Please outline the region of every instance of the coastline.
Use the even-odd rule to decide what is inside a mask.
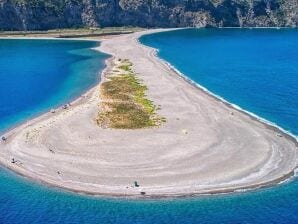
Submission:
[[[99,80],[91,85],[88,89],[64,102],[62,102],[48,109],[38,112],[33,115],[29,117],[24,119],[20,119],[19,121],[12,125],[9,125],[9,127],[2,130],[0,130],[0,136],[3,136],[20,126],[24,125],[29,122],[30,122],[35,119],[44,115],[50,113],[50,110],[61,110],[61,107],[66,104],[72,104],[77,102],[84,95],[88,94],[93,89],[98,86],[101,80],[101,75],[104,69],[101,71],[97,71],[97,75],[99,78]],[[46,40],[61,41],[82,41],[93,42],[98,44],[98,46],[90,48],[90,50],[98,51],[97,49],[100,44],[102,39],[75,38],[65,38],[49,37],[43,36],[45,37],[1,37],[0,35],[0,40]],[[105,60],[109,60],[111,57],[111,55],[106,55],[109,57]],[[107,37],[101,37],[103,39]]]
[[[259,116],[254,113],[244,109],[238,105],[236,104],[231,103],[227,100],[220,96],[214,93],[198,83],[191,79],[186,75],[181,72],[174,66],[170,63],[163,59],[158,56],[158,49],[153,48],[142,44],[139,40],[137,40],[139,44],[154,50],[155,56],[159,60],[163,63],[171,70],[190,84],[206,93],[207,95],[211,96],[225,104],[227,106],[237,110],[241,112],[262,123],[269,128],[274,128],[272,129],[282,134],[285,134],[285,137],[287,137],[296,143],[298,147],[298,136],[297,136],[281,127],[279,125]],[[230,28],[226,27],[224,28],[230,29]],[[273,29],[271,27],[267,29]],[[147,35],[149,34],[144,34]]]
[[[298,150],[298,136],[295,135],[279,126],[279,125],[257,115],[256,114],[244,109],[238,105],[231,103],[222,97],[214,93],[198,83],[193,80],[183,73],[169,62],[165,60],[158,56],[158,52],[159,50],[153,47],[148,46],[141,43],[140,38],[143,36],[153,34],[151,33],[147,33],[142,35],[135,39],[137,43],[145,47],[154,51],[154,55],[157,59],[180,77],[191,85],[200,90],[205,94],[223,103],[228,107],[236,110],[251,118],[253,120],[262,123],[265,127],[274,131],[277,133],[284,135],[282,136],[292,141],[293,141]],[[284,182],[289,180],[293,177],[295,177],[295,170],[298,169],[298,163],[294,170],[276,180],[267,183],[263,185],[257,185],[249,186],[246,188],[242,188],[236,189],[229,191],[227,190],[207,193],[207,195],[226,194],[237,192],[239,191],[242,192],[260,189],[276,185]],[[230,27],[221,27],[217,29],[292,29],[289,27]],[[162,31],[156,31],[159,32],[169,32],[166,30]],[[178,30],[176,29],[171,29],[168,31],[174,30]],[[204,194],[197,194],[200,195],[206,195]],[[193,29],[191,28],[185,28],[188,29]],[[192,195],[195,196],[196,194]]]
[[[1,163],[5,163],[5,166],[25,176],[28,176],[34,179],[51,185],[60,187],[75,192],[96,195],[120,197],[147,198],[181,197],[199,195],[208,194],[231,193],[239,190],[254,189],[276,184],[294,175],[294,170],[296,166],[288,170],[288,172],[272,180],[263,183],[259,183],[238,187],[233,187],[208,191],[196,192],[197,191],[183,193],[179,192],[175,194],[175,190],[167,193],[166,192],[144,196],[139,195],[139,190],[128,193],[122,193],[120,194],[90,191],[87,189],[80,190],[61,185],[57,182],[54,183],[48,180],[45,180],[38,175],[31,171],[24,171],[22,167],[17,167],[11,164],[10,163],[8,157],[4,161],[1,155]],[[187,81],[188,85],[196,89],[195,94],[199,89],[207,97],[211,97],[227,106],[231,109],[243,113],[244,116],[247,116],[254,121],[261,122],[265,129],[270,129],[275,133],[282,133],[288,141],[293,141],[297,150],[297,139],[291,136],[279,129],[263,122],[245,111],[240,110],[233,105],[216,96],[208,91],[204,90],[204,88],[195,83],[182,74],[178,72],[163,60],[157,57],[156,53],[156,49],[151,48],[150,52],[148,52],[150,60],[156,60],[168,67],[168,70],[172,70],[169,76],[178,76],[175,78],[180,85],[179,79],[183,78],[182,82]],[[30,127],[32,125],[37,125],[53,117],[56,117],[65,112],[63,109],[61,109],[54,114],[48,113],[31,120],[20,126],[8,132],[8,145],[11,138],[18,134],[19,130]],[[86,97],[77,99],[73,102],[71,107],[75,110],[78,106],[79,108],[89,106],[87,102],[98,99],[97,87],[95,87],[86,92]],[[106,61],[107,65],[106,69],[102,73],[101,83],[105,79],[105,75],[112,69],[111,64],[114,59],[115,55]],[[133,36],[135,42],[137,42],[141,34],[139,33]],[[158,32],[163,30],[155,30],[153,31],[147,31],[141,33]],[[10,148],[11,152],[18,154],[13,148]],[[150,47],[146,47],[142,45],[141,47],[150,49]],[[65,118],[63,115],[61,120]],[[98,49],[102,49],[102,45],[101,47]]]

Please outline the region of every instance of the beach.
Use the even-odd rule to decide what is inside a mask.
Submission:
[[[20,174],[44,183],[77,192],[98,195],[129,197],[172,197],[222,193],[261,187],[278,183],[292,176],[297,165],[297,143],[294,138],[223,102],[187,81],[156,56],[156,50],[141,45],[137,40],[141,35],[162,30],[153,30],[112,37],[102,41],[99,50],[114,56],[107,61],[107,67],[101,76],[103,82],[113,69],[113,60],[128,59],[133,63],[133,69],[148,87],[148,98],[162,109],[157,112],[167,120],[161,127],[138,130],[120,130],[99,128],[95,120],[100,108],[99,104],[101,99],[98,86],[92,89],[74,102],[66,109],[59,109],[54,114],[50,112],[27,122],[5,134],[7,141],[0,144],[0,159],[2,164]],[[136,180],[139,186],[133,185]]]

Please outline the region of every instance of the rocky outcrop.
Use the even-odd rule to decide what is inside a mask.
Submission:
[[[161,27],[183,27],[187,26],[196,27],[257,27],[264,26],[297,27],[298,21],[298,0],[0,0],[0,29],[5,30],[44,30],[56,28],[91,27],[122,26]]]

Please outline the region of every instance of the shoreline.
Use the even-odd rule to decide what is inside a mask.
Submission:
[[[290,178],[294,173],[294,169],[280,177],[274,180],[263,183],[252,185],[247,185],[244,189],[244,187],[227,188],[215,190],[206,191],[199,193],[193,192],[184,194],[180,193],[175,194],[175,193],[155,195],[142,196],[135,194],[118,194],[94,193],[93,191],[83,190],[83,191],[74,189],[55,183],[50,183],[41,179],[34,175],[30,178],[37,180],[38,182],[45,183],[50,186],[54,186],[75,192],[90,195],[94,195],[107,197],[136,198],[160,198],[185,197],[214,194],[218,194],[229,193],[245,190],[253,190],[270,186],[274,185],[283,181]],[[252,116],[249,112],[244,111],[236,107],[223,99],[218,97],[191,80],[171,66],[171,65],[160,58],[156,54],[157,50],[153,48],[142,45],[144,47],[152,50],[156,61],[162,63],[172,71],[171,75],[175,75],[178,77],[183,79],[183,82],[187,82],[193,88],[197,89],[207,96],[212,97],[219,102],[224,103],[228,107],[239,112],[243,113],[243,115],[247,116],[251,119],[260,123],[266,128],[268,128],[275,132],[282,133],[289,141],[293,141],[297,147],[298,145],[296,137],[291,136],[278,128],[264,122],[256,117]],[[70,107],[74,107],[82,105],[96,94],[96,88],[101,82],[105,80],[105,75],[112,69],[111,65],[111,61],[115,59],[115,55],[113,55],[106,60],[107,67],[102,71],[101,76],[100,83],[86,92],[86,93],[82,95],[89,95],[85,98],[80,97],[74,100],[71,104],[75,104]],[[19,126],[8,132],[14,135],[18,130],[24,126],[26,126],[40,122],[44,119],[46,120],[49,117],[56,117],[59,113],[63,113],[63,109],[61,109],[54,114],[54,115],[49,112],[38,117],[25,122],[25,124]],[[134,40],[140,45],[142,44],[137,41],[141,34],[137,34]],[[14,168],[7,167],[15,172],[21,171]],[[159,32],[165,30],[154,30],[148,32]],[[19,172],[26,177],[30,176],[30,175]],[[101,49],[102,45],[98,48]],[[148,33],[147,31],[142,33]],[[0,159],[2,160],[2,156]]]
[[[154,48],[141,43],[140,38],[146,35],[150,35],[151,33],[147,34],[144,34],[138,37],[135,41],[139,44],[145,47],[154,51],[154,56],[162,63],[184,80],[192,86],[199,89],[205,94],[223,103],[228,107],[236,110],[251,118],[253,120],[262,123],[265,127],[283,135],[283,136],[291,141],[293,141],[298,149],[298,137],[289,131],[285,130],[277,124],[270,121],[255,114],[254,113],[244,109],[238,105],[231,103],[222,97],[214,93],[198,83],[193,80],[183,73],[169,62],[158,56],[159,49]],[[294,170],[274,181],[266,183],[263,185],[247,186],[247,188],[241,188],[228,191],[224,191],[212,192],[204,194],[197,194],[199,195],[194,194],[194,196],[207,195],[228,194],[238,192],[239,190],[244,192],[257,190],[283,183],[285,181],[289,180],[293,177],[295,177],[295,170],[298,169],[298,164],[294,169]],[[292,29],[288,27],[252,27],[254,28],[246,27],[222,27],[218,29]],[[173,30],[165,31],[156,31],[159,32],[170,32]],[[187,195],[180,197],[188,197]],[[178,197],[180,196],[176,196],[174,197]]]
[[[0,136],[4,136],[8,133],[20,126],[24,125],[29,122],[30,122],[35,119],[49,113],[52,109],[56,111],[58,110],[62,110],[61,107],[66,104],[73,104],[75,103],[82,98],[82,97],[90,92],[100,84],[101,80],[101,76],[105,68],[101,69],[103,70],[97,72],[97,76],[100,78],[86,90],[82,92],[82,93],[78,95],[73,97],[67,101],[59,104],[48,109],[46,109],[43,113],[42,111],[32,116],[25,119],[22,119],[18,122],[11,126],[7,128],[4,128],[2,132],[0,129]],[[0,35],[0,40],[47,40],[60,41],[58,40],[65,41],[83,41],[94,42],[98,44],[98,46],[96,47],[88,48],[91,50],[97,51],[98,53],[98,49],[96,49],[100,46],[101,40],[99,39],[89,39],[83,38],[85,39],[75,38],[67,38],[45,37],[1,37]],[[108,58],[105,60],[105,64],[112,56],[107,54]]]
[[[240,106],[232,103],[220,96],[214,93],[198,83],[191,79],[186,75],[181,72],[174,66],[170,63],[163,59],[158,56],[158,49],[153,48],[143,44],[137,40],[139,44],[152,49],[155,51],[155,57],[162,62],[166,66],[187,82],[196,88],[198,88],[206,94],[225,104],[227,106],[245,114],[249,116],[253,119],[262,123],[269,128],[274,128],[272,129],[286,136],[284,137],[287,137],[293,141],[296,142],[298,148],[298,136],[297,136],[289,131],[286,130],[277,124],[257,115],[257,114],[254,113],[244,109]]]

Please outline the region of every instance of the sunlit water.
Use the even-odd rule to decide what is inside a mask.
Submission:
[[[8,128],[33,116],[70,101],[87,90],[98,82],[100,77],[98,72],[104,67],[104,61],[108,56],[91,49],[98,46],[98,42],[80,41],[48,40],[22,40],[0,39],[0,46],[0,133]]]
[[[298,131],[298,37],[298,29],[284,29],[280,30],[272,29],[187,29],[177,31],[154,34],[145,36],[141,38],[142,43],[149,45],[155,48],[159,49],[159,56],[169,62],[181,72],[210,91],[237,105],[266,119],[277,124],[287,130],[297,135]]]
[[[297,93],[297,62],[297,32],[289,30],[271,31],[262,30],[258,31],[242,30],[189,30],[152,35],[144,37],[142,41],[148,45],[160,48],[160,56],[168,61],[191,78],[222,97],[274,122],[293,133],[298,133],[297,126],[297,103],[291,97]],[[0,223],[135,223],[145,224],[160,223],[196,223],[200,224],[209,223],[241,224],[246,223],[298,223],[298,182],[294,180],[274,187],[251,192],[195,198],[150,201],[117,199],[107,199],[78,195],[35,183],[18,176],[5,169],[0,169]],[[21,120],[47,110],[55,105],[59,105],[82,93],[97,82],[98,78],[97,72],[103,68],[103,60],[107,56],[88,50],[95,43],[82,43],[50,42],[53,53],[45,54],[38,50],[48,45],[46,41],[41,41],[36,45],[32,42],[27,42],[27,47],[21,42],[10,43],[11,48],[24,46],[23,51],[33,53],[32,57],[45,62],[43,67],[39,63],[32,67],[31,72],[23,73],[23,78],[11,76],[11,81],[7,78],[3,68],[10,70],[15,67],[16,74],[24,61],[24,55],[14,53],[11,59],[5,63],[1,62],[7,60],[2,52],[4,47],[0,40],[0,75],[1,85],[6,78],[6,91],[12,91],[9,87],[16,89],[15,97],[21,97],[22,82],[28,86],[25,100],[35,92],[42,93],[43,89],[47,89],[47,97],[28,102],[23,102],[19,105],[12,105],[10,101],[6,99],[7,105],[1,100],[1,107],[17,108],[0,117],[0,126],[7,127],[14,125],[7,117],[13,117],[17,113]],[[53,65],[52,72],[60,74],[64,78],[43,71],[46,65]],[[77,56],[72,55],[74,48],[76,53],[82,51],[93,56]],[[30,76],[36,73],[43,77],[41,82]],[[77,72],[83,72],[76,82],[71,81]],[[0,98],[8,97],[7,92],[0,89]],[[43,87],[43,81],[49,81],[49,87]],[[277,66],[278,61],[284,62],[284,66]],[[86,75],[90,81],[84,84]],[[266,53],[272,60],[262,56]],[[31,52],[32,47],[36,47],[35,53]],[[70,93],[75,86],[78,90]],[[62,54],[63,58],[59,58],[56,54]],[[250,40],[255,43],[248,46]],[[30,59],[26,63],[33,63]],[[279,105],[277,109],[272,105]],[[283,102],[271,102],[279,100]],[[264,45],[268,46],[260,49]]]

